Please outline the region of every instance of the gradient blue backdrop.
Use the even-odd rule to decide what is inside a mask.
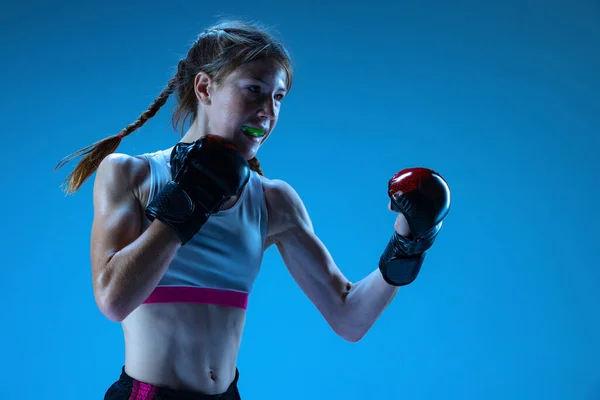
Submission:
[[[124,357],[120,326],[105,319],[94,304],[90,277],[89,236],[92,215],[91,180],[74,197],[65,197],[58,187],[68,171],[51,172],[61,157],[125,127],[146,109],[174,72],[189,43],[221,14],[253,19],[275,27],[295,57],[296,79],[276,130],[259,154],[266,176],[288,180],[303,197],[318,233],[345,274],[355,282],[373,271],[393,229],[394,215],[387,211],[386,184],[391,175],[403,167],[422,165],[441,171],[452,187],[452,210],[417,282],[403,289],[363,340],[353,345],[336,336],[292,280],[275,250],[269,250],[252,295],[239,362],[243,399],[600,399],[600,385],[598,213],[600,100],[600,4],[596,1],[435,1],[415,2],[271,1],[187,2],[177,0],[109,2],[11,2],[0,9],[2,166],[2,273],[0,296],[3,306],[1,396],[12,399],[99,399],[118,376]],[[157,116],[124,142],[118,151],[138,153],[169,147],[179,138],[168,126],[172,101]]]

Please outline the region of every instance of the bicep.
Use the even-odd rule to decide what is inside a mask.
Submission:
[[[133,191],[134,173],[131,160],[120,156],[110,156],[103,160],[98,169],[94,186],[93,198],[94,206],[94,213],[91,236],[91,250],[92,272],[95,283],[99,274],[117,252],[137,239],[141,233],[142,218],[139,203]]]

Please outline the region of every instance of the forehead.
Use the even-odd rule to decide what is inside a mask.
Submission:
[[[287,80],[287,75],[286,71],[280,63],[272,59],[259,59],[243,64],[230,74],[229,78],[234,80],[243,79],[256,79],[264,81],[267,83],[284,87]]]

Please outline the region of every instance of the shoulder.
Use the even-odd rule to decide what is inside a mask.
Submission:
[[[291,229],[300,228],[312,229],[312,224],[305,206],[299,194],[288,182],[278,179],[271,179],[261,176],[269,220],[269,236],[275,237]]]
[[[143,187],[149,175],[149,164],[145,158],[121,153],[112,153],[103,159],[100,163],[97,169],[94,187],[94,192],[101,192],[105,194],[112,194],[117,195],[127,193],[139,194],[140,189]]]
[[[273,209],[272,211],[283,212],[288,212],[301,211],[301,214],[304,213],[305,209],[302,199],[294,188],[288,182],[278,179],[269,179],[261,176],[265,198],[269,207]]]

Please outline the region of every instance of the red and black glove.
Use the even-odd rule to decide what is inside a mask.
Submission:
[[[426,252],[433,244],[442,226],[442,221],[448,213],[450,208],[450,190],[448,185],[440,174],[430,169],[424,168],[407,168],[395,174],[388,182],[388,194],[391,200],[392,210],[403,214],[406,219],[411,233],[407,238],[395,232],[379,260],[379,268],[386,282],[395,286],[402,286],[410,284],[416,279],[424,260]]]

